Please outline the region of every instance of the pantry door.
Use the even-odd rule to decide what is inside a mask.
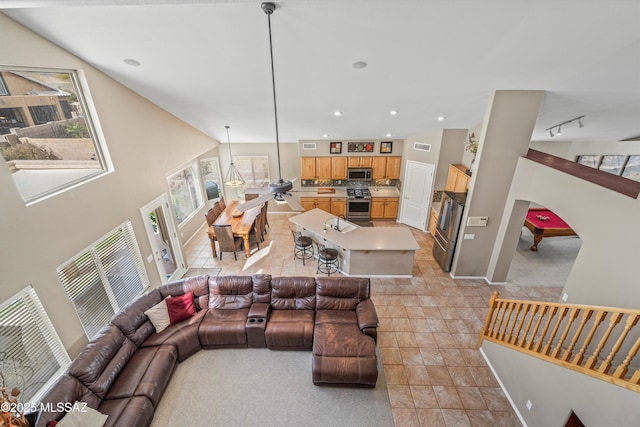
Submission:
[[[431,194],[432,190],[435,165],[431,164],[418,162],[409,160],[407,161],[402,194],[402,200],[400,218],[400,222],[415,228],[422,230],[426,230],[431,202]]]

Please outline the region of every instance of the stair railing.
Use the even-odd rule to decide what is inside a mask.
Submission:
[[[640,349],[640,311],[606,307],[506,299],[500,298],[497,290],[491,297],[487,317],[479,339],[479,345],[483,340],[488,340],[628,389],[640,392],[640,357],[637,357]]]

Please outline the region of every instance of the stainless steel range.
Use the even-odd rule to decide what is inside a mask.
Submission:
[[[347,220],[370,220],[371,194],[368,188],[362,187],[347,188],[347,195],[348,199],[347,204]]]

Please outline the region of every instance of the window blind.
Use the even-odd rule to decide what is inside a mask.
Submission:
[[[70,360],[34,289],[30,286],[0,305],[0,370],[4,376],[5,386],[10,388],[17,387],[21,392],[18,399],[24,403],[37,401],[55,379],[59,377],[69,364]]]
[[[57,270],[58,275],[69,298],[73,304],[88,338],[92,339],[109,320],[116,313],[144,291],[150,285],[131,223],[127,221],[112,231]]]

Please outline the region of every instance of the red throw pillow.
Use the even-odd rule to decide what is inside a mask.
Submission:
[[[196,314],[196,310],[194,302],[194,296],[193,292],[188,292],[181,296],[167,298],[166,303],[170,320],[170,324],[173,325]]]

